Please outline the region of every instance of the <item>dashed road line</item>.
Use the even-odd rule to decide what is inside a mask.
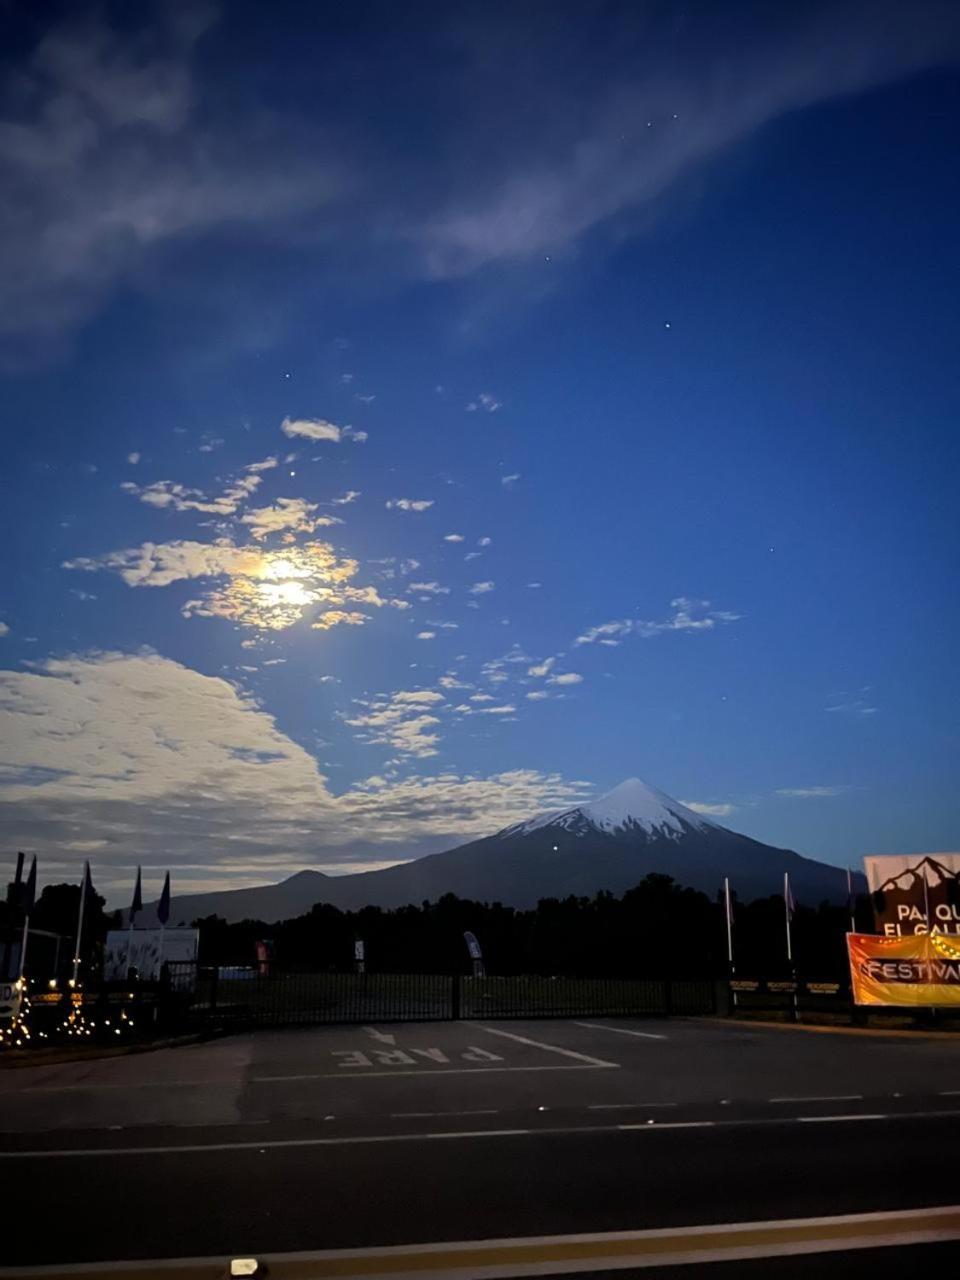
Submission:
[[[876,1120],[883,1120],[889,1118],[886,1114],[878,1113],[851,1113],[847,1114],[818,1116],[802,1116],[793,1118],[798,1123],[817,1123],[848,1122]]]
[[[678,1106],[678,1102],[643,1102],[641,1103],[620,1103],[588,1104],[587,1110],[600,1110],[653,1109],[674,1108]]]
[[[633,1029],[576,1021],[574,1019],[574,1025],[588,1029],[605,1031],[642,1038],[657,1040],[667,1040],[667,1036],[663,1034],[645,1032]]]
[[[775,1104],[784,1104],[814,1102],[827,1102],[856,1101],[863,1100],[864,1095],[858,1094],[847,1094],[849,1095],[792,1096],[772,1097],[767,1100]]]

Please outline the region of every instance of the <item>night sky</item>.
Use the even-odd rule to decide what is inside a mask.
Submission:
[[[18,847],[39,855],[41,882],[75,877],[88,857],[99,889],[123,897],[140,862],[149,895],[170,866],[176,891],[264,883],[304,867],[354,871],[408,859],[641,777],[735,830],[846,866],[868,853],[959,848],[957,236],[960,6],[872,2],[860,4],[202,4],[0,5],[0,402],[5,570],[0,606],[0,822],[8,862]]]

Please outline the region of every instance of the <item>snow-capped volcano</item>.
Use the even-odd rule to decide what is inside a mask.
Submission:
[[[601,890],[623,893],[652,873],[670,876],[679,883],[715,895],[726,875],[742,900],[782,892],[784,872],[788,872],[795,899],[814,906],[824,899],[846,901],[846,871],[756,841],[712,822],[647,783],[632,777],[598,799],[566,809],[546,813],[451,849],[379,871],[334,877],[306,870],[279,885],[175,899],[176,920],[217,913],[228,919],[257,918],[270,921],[303,913],[319,900],[350,910],[372,905],[388,908],[437,900],[445,894],[525,908],[546,897],[591,896]]]
[[[651,839],[662,837],[679,840],[688,830],[705,831],[714,825],[665,793],[637,778],[629,778],[596,800],[564,810],[551,811],[504,829],[498,836],[505,838],[554,827],[565,832],[586,834],[591,830],[609,833],[644,833]]]

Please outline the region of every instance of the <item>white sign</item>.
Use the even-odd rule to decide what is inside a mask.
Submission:
[[[135,970],[138,978],[145,981],[159,981],[164,962],[195,962],[198,954],[199,930],[192,928],[112,930],[107,933],[103,975],[105,981],[125,981],[131,969]]]
[[[22,988],[19,981],[0,982],[0,1020],[13,1022],[19,1015],[22,1001]]]
[[[877,931],[889,937],[901,937],[960,933],[960,853],[934,853],[909,855],[869,856],[864,858],[864,866],[873,903]]]

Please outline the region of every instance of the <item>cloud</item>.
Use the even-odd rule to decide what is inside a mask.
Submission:
[[[432,630],[422,630],[415,635],[418,640],[428,641],[436,638],[436,631]]]
[[[179,512],[189,511],[226,516],[234,515],[240,507],[256,490],[263,480],[258,473],[249,475],[230,481],[225,491],[220,495],[211,497],[198,490],[173,481],[161,480],[145,486],[139,486],[131,481],[122,482],[120,487],[124,492],[137,496],[142,503],[158,509],[169,509]]]
[[[526,693],[526,698],[530,700],[545,700],[551,697],[551,695],[548,691],[542,690],[533,690]]]
[[[321,137],[315,163],[295,165],[297,125],[236,98],[227,110],[217,110],[217,86],[209,96],[193,68],[194,46],[216,16],[212,4],[153,5],[138,14],[137,24],[111,27],[97,13],[82,15],[79,6],[66,6],[63,19],[36,24],[41,38],[6,68],[0,129],[0,172],[3,176],[4,206],[0,221],[0,335],[18,341],[55,340],[93,315],[120,283],[149,283],[148,262],[224,227],[239,239],[261,229],[274,232],[293,216],[322,210],[345,184]]]
[[[726,817],[736,811],[737,806],[730,803],[709,803],[686,800],[680,802],[687,808],[698,814],[708,817]]]
[[[601,227],[609,227],[611,242],[651,224],[674,190],[771,122],[794,111],[957,60],[958,24],[952,5],[929,4],[907,12],[899,4],[848,4],[767,10],[747,18],[742,11],[721,24],[708,8],[687,16],[688,30],[680,37],[673,10],[643,9],[636,22],[616,22],[590,44],[593,75],[571,77],[579,27],[559,22],[549,36],[496,27],[485,29],[475,55],[484,67],[510,59],[512,87],[502,87],[493,114],[502,132],[497,161],[479,181],[475,173],[413,230],[431,273],[440,278],[457,277],[498,264],[533,263],[572,252],[580,240]],[[457,116],[461,134],[473,125],[475,154],[491,129]]]
[[[467,412],[474,412],[481,410],[489,413],[493,413],[497,411],[502,407],[502,403],[491,393],[487,392],[481,392],[474,401],[469,402],[465,407]]]
[[[492,543],[492,538],[488,536],[484,536],[478,539],[477,544],[480,547],[489,547]]]
[[[816,786],[796,788],[781,788],[776,790],[775,794],[780,797],[787,798],[802,799],[835,797],[849,792],[852,788],[848,785]]]
[[[391,694],[391,699],[394,704],[405,705],[430,705],[445,701],[444,695],[434,690],[414,690],[412,691],[398,691]]]
[[[542,583],[537,581],[533,581],[526,584],[528,589],[538,589],[542,587]]]
[[[460,680],[455,672],[450,672],[443,675],[439,678],[437,683],[442,687],[448,689],[465,689],[475,687],[469,682],[465,682]]]
[[[441,722],[435,712],[444,701],[444,695],[430,690],[401,690],[388,695],[380,695],[368,701],[357,700],[363,710],[345,719],[345,724],[365,730],[360,739],[370,744],[385,745],[404,756],[429,757],[438,755],[437,746],[440,736],[436,728]]]
[[[222,678],[208,676],[153,653],[80,655],[45,662],[32,671],[0,671],[0,832],[5,846],[40,853],[42,880],[77,879],[82,871],[83,844],[98,849],[93,875],[100,890],[127,892],[138,862],[156,879],[170,865],[176,893],[199,887],[264,882],[312,865],[354,869],[484,834],[543,810],[571,806],[591,792],[586,784],[526,769],[483,777],[450,773],[359,785],[334,796],[314,757],[282,732],[257,702]]]
[[[444,541],[451,543],[461,543],[465,540],[464,535],[456,533],[451,533],[444,536]]]
[[[464,558],[465,562],[469,562],[477,558],[481,557],[482,553],[478,551],[472,551],[465,554]]]
[[[552,675],[548,677],[547,683],[560,686],[568,686],[578,684],[583,681],[583,675],[573,672],[566,672]]]
[[[832,697],[825,708],[827,712],[853,717],[869,717],[878,713],[879,709],[874,703],[871,696],[872,690],[868,685],[856,694],[840,693]]]
[[[160,588],[185,580],[210,579],[212,584],[201,598],[187,600],[180,611],[187,617],[215,617],[266,630],[282,630],[310,616],[318,630],[341,624],[360,625],[367,615],[342,607],[349,604],[365,604],[377,607],[409,608],[408,601],[382,598],[374,587],[350,585],[360,569],[356,560],[339,556],[331,545],[318,540],[272,552],[255,545],[237,545],[227,537],[210,542],[180,541],[158,544],[150,542],[97,557],[81,557],[62,563],[65,569],[88,571],[106,570],[117,573],[128,586]]]
[[[364,430],[353,430],[347,427],[343,434],[350,437],[354,443],[365,443],[369,438],[368,432]]]
[[[536,677],[543,677],[548,675],[556,660],[554,657],[548,657],[541,662],[533,665],[528,668],[527,674]]]
[[[8,624],[0,620],[0,637],[4,637],[10,634],[10,628]]]
[[[489,593],[495,589],[495,583],[491,581],[481,581],[473,584],[469,589],[470,594],[477,595]]]
[[[408,593],[417,593],[423,595],[446,595],[450,594],[450,588],[441,585],[434,581],[426,582],[413,582],[409,583],[406,589]]]
[[[311,514],[317,510],[318,504],[308,502],[301,498],[281,498],[270,506],[252,509],[240,517],[241,524],[249,526],[253,537],[262,541],[269,534],[284,531],[309,534],[319,527],[324,527],[344,523],[341,519],[327,515],[315,517]]]
[[[129,465],[137,465],[141,459],[141,453],[137,451],[133,451],[128,454],[126,460]]]
[[[521,473],[511,473],[513,474],[508,474],[501,477],[501,484],[506,487],[512,487],[521,477]]]
[[[345,494],[340,497],[332,499],[333,505],[346,505],[355,502],[361,496],[360,491],[348,490]]]
[[[314,441],[327,441],[337,443],[341,441],[345,430],[339,426],[323,419],[292,419],[286,416],[281,424],[281,431],[290,438],[302,438]]]
[[[277,456],[270,455],[262,460],[248,464],[244,469],[248,472],[253,473],[261,473],[275,468],[279,465]]]
[[[614,647],[625,637],[632,634],[648,639],[667,632],[677,631],[705,632],[739,620],[741,615],[728,611],[714,610],[709,600],[699,600],[686,597],[676,597],[671,602],[672,613],[665,619],[657,621],[630,619],[609,622],[590,628],[575,638],[574,645],[598,643]]]
[[[416,512],[421,512],[428,509],[434,505],[434,500],[414,500],[406,498],[389,499],[385,504],[387,509],[395,509],[407,512],[411,511]]]

